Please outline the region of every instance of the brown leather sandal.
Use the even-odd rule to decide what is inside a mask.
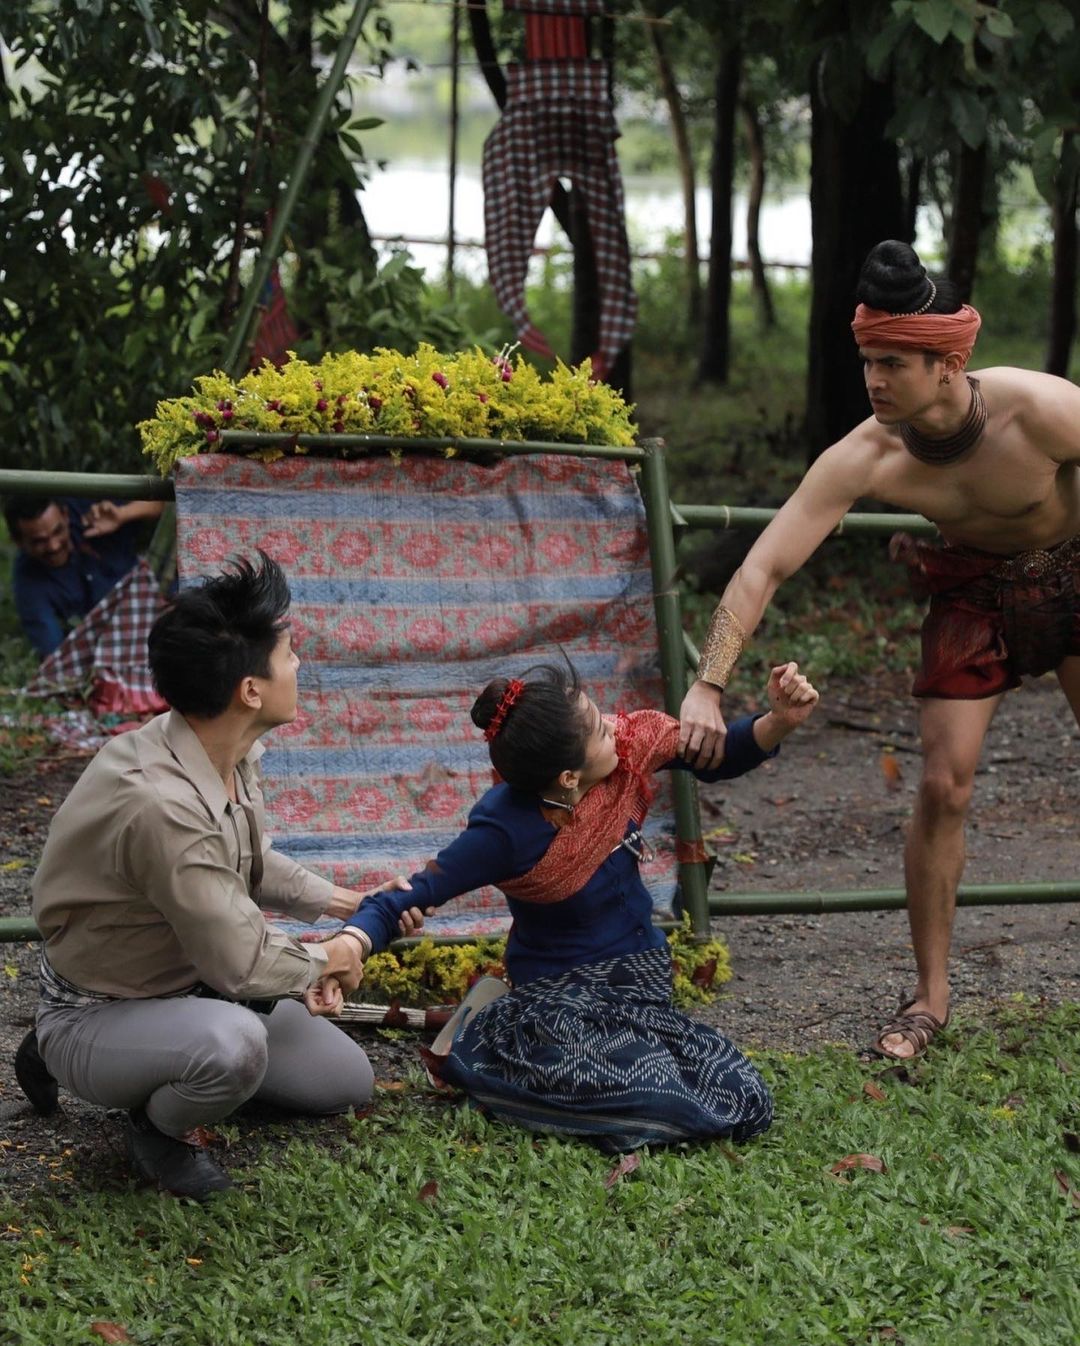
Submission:
[[[899,1063],[906,1063],[922,1056],[936,1035],[947,1027],[950,1017],[948,1013],[943,1021],[927,1011],[908,1012],[915,1001],[914,996],[900,1004],[896,1017],[881,1029],[870,1049],[874,1054]],[[884,1036],[900,1035],[915,1048],[909,1056],[901,1056],[883,1046]]]

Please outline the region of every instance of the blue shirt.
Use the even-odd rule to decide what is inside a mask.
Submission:
[[[130,523],[103,537],[84,540],[82,519],[93,501],[64,497],[55,502],[68,514],[72,548],[68,561],[61,567],[50,567],[18,550],[13,567],[13,588],[16,611],[27,639],[42,658],[53,652],[68,633],[135,565],[138,524]]]
[[[566,972],[570,968],[663,945],[665,936],[652,922],[652,901],[640,876],[637,857],[623,845],[615,849],[579,891],[563,901],[544,904],[506,898],[513,920],[506,951],[506,970],[515,985]],[[466,830],[437,856],[433,864],[411,878],[411,891],[382,892],[366,899],[347,923],[367,932],[376,951],[383,949],[396,937],[398,917],[409,906],[438,906],[463,893],[524,875],[539,862],[558,829],[544,817],[537,797],[500,784],[487,791],[470,812]],[[777,752],[763,753],[753,738],[752,725],[757,716],[745,716],[728,726],[724,762],[714,771],[693,773],[701,780],[712,781],[743,775]],[[673,759],[665,768],[687,769],[685,763]],[[636,830],[628,819],[627,835]]]

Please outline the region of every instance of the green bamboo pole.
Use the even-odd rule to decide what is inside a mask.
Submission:
[[[715,915],[765,915],[828,914],[845,912],[902,909],[907,905],[904,889],[867,890],[758,893],[717,893],[709,897],[710,911]],[[981,884],[963,885],[958,889],[958,906],[981,906],[1055,904],[1080,901],[1080,883],[1075,882],[1038,882],[1023,884]]]
[[[713,894],[708,899],[708,909],[713,916],[829,915],[849,912],[902,909],[907,905],[903,889],[866,890],[756,893],[737,892]],[[965,907],[1016,905],[1055,905],[1080,901],[1080,884],[1073,882],[1036,882],[1023,884],[976,884],[960,886],[957,905]],[[0,917],[0,943],[34,942],[41,938],[33,919],[23,917]],[[439,936],[438,943],[471,943],[473,939],[466,937]],[[395,941],[403,947],[412,941]],[[667,928],[670,923],[660,922],[661,928]]]
[[[742,507],[722,505],[713,506],[676,503],[672,507],[673,522],[679,526],[721,531],[739,528],[765,528],[778,511],[772,508]],[[936,526],[921,515],[865,512],[846,514],[830,536],[849,536],[857,534],[889,535],[901,530],[922,536],[936,533]]]
[[[106,498],[144,500],[173,500],[175,494],[172,480],[149,475],[61,472],[18,469],[0,470],[0,496],[42,496],[65,495],[94,499]]]
[[[503,440],[490,438],[446,437],[407,437],[375,434],[319,433],[293,435],[287,432],[252,432],[240,430],[227,430],[220,433],[220,443],[224,446],[232,445],[258,447],[296,445],[300,447],[353,447],[365,449],[390,449],[443,452],[448,449],[459,452],[514,455],[552,454],[643,462],[646,455],[644,449],[634,446],[589,445],[561,442]]]
[[[646,511],[654,597],[666,710],[677,717],[687,688],[685,659],[674,542],[669,522],[671,509],[662,439],[643,441],[642,490]],[[672,772],[678,843],[692,853],[702,853],[702,838],[696,781],[688,771]],[[694,935],[703,940],[709,933],[708,874],[701,860],[681,860],[678,867],[682,906],[690,914]]]
[[[349,22],[338,45],[332,67],[321,87],[285,187],[274,209],[272,224],[256,263],[223,357],[223,367],[236,377],[242,370],[246,353],[245,348],[258,298],[280,253],[287,227],[297,200],[306,180],[333,101],[345,77],[348,64],[373,0],[356,0]]]

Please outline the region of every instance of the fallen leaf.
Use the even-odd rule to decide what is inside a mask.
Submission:
[[[193,1267],[198,1267],[202,1265],[204,1261],[200,1258],[188,1257],[185,1260],[187,1264]]]
[[[883,1173],[887,1172],[887,1167],[879,1157],[866,1153],[854,1153],[846,1156],[833,1165],[830,1171],[836,1175],[854,1169],[866,1169],[876,1172]]]
[[[766,799],[767,801],[777,808],[781,808],[792,802],[798,798],[798,796],[779,796]]]
[[[641,1161],[639,1153],[633,1152],[621,1157],[608,1174],[604,1181],[604,1187],[609,1190],[624,1176],[634,1172],[640,1165]]]
[[[110,1344],[123,1343],[128,1343],[132,1341],[125,1327],[117,1323],[104,1321],[95,1321],[90,1324],[90,1333],[99,1337],[105,1342]]]
[[[11,872],[16,871],[24,867],[29,863],[25,858],[17,858],[0,864],[0,871],[5,872]]]
[[[873,1081],[866,1081],[863,1086],[863,1093],[868,1097],[878,1102],[882,1102],[886,1101],[887,1096],[884,1090],[877,1084]]]
[[[1055,1058],[1055,1063],[1061,1073],[1068,1075],[1072,1073],[1071,1068],[1061,1057]]]
[[[422,1202],[432,1203],[438,1196],[439,1190],[439,1186],[438,1182],[433,1180],[428,1182],[421,1187],[417,1194],[417,1199]]]
[[[1061,1170],[1055,1170],[1054,1176],[1064,1195],[1070,1200],[1072,1204],[1080,1208],[1080,1192],[1073,1188],[1067,1174]]]
[[[1024,1106],[1024,1100],[1022,1096],[1018,1094],[1011,1094],[1005,1100],[1003,1106],[1015,1110]]]
[[[880,768],[884,777],[887,788],[891,790],[899,789],[902,781],[902,772],[897,758],[892,753],[882,753],[880,757]]]
[[[403,1081],[392,1081],[376,1081],[376,1088],[385,1092],[404,1092],[407,1088],[407,1084]]]
[[[961,1225],[951,1225],[946,1227],[946,1234],[952,1237],[961,1237],[975,1232],[973,1227]]]

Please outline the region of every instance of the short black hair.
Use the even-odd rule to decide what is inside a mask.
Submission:
[[[205,579],[196,587],[183,591],[155,622],[148,639],[149,664],[158,693],[181,714],[214,719],[226,710],[240,681],[247,676],[269,677],[271,656],[286,626],[291,593],[281,567],[260,549],[257,564],[242,556],[231,557],[222,573]]]
[[[576,671],[568,660],[565,665],[541,664],[523,674],[524,687],[507,712],[496,736],[488,742],[491,761],[500,776],[512,787],[540,795],[563,770],[579,770],[585,765],[590,726],[580,704],[581,684]],[[485,730],[493,720],[508,686],[508,679],[498,677],[484,688],[471,709],[471,718],[478,727]]]
[[[60,504],[55,498],[44,496],[27,496],[23,495],[6,498],[3,505],[3,513],[10,537],[15,543],[21,540],[21,529],[19,525],[24,521],[32,521],[40,517],[50,506]]]

